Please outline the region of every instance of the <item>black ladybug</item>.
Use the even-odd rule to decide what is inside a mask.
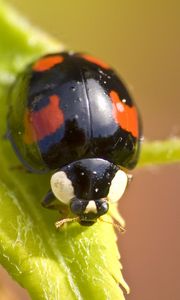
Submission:
[[[117,202],[124,192],[128,181],[128,176],[124,170],[131,169],[136,165],[139,154],[141,131],[138,111],[124,85],[113,70],[106,64],[93,57],[83,54],[65,53],[50,54],[42,57],[26,69],[24,73],[20,75],[12,91],[11,102],[8,117],[8,135],[17,155],[27,169],[33,172],[43,173],[55,171],[51,178],[51,189],[43,201],[43,206],[66,212],[64,218],[56,223],[57,227],[66,222],[76,220],[83,225],[92,225],[97,219],[108,211],[109,202]]]

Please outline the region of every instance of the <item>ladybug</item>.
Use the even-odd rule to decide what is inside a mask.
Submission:
[[[42,205],[47,208],[60,210],[64,217],[56,223],[57,228],[68,222],[77,221],[82,225],[92,225],[103,215],[107,213],[109,208],[109,203],[114,203],[118,201],[125,191],[128,181],[127,170],[134,168],[137,163],[140,149],[141,130],[139,114],[137,108],[123,83],[113,70],[105,63],[87,54],[66,52],[45,55],[33,63],[20,75],[12,88],[10,106],[8,117],[8,137],[19,159],[30,172],[40,173],[53,172],[50,181],[51,188],[43,200]]]

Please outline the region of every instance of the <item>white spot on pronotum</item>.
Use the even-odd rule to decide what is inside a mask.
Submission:
[[[52,175],[50,182],[52,191],[57,199],[64,203],[68,205],[70,201],[74,196],[74,189],[71,181],[67,176],[65,172],[61,171],[59,171]]]
[[[97,208],[94,200],[90,200],[87,206],[86,205],[85,213],[94,212],[92,213],[97,213]]]
[[[128,177],[126,173],[121,170],[118,170],[113,179],[110,186],[109,193],[107,197],[107,199],[111,202],[116,202],[121,198],[125,191],[128,181]]]
[[[95,189],[96,194],[99,190],[99,188],[95,188]]]

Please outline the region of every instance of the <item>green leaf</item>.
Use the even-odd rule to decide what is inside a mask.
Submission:
[[[55,229],[54,223],[58,217],[58,213],[41,208],[40,201],[49,188],[49,176],[29,174],[15,168],[19,163],[8,141],[4,137],[6,130],[6,117],[9,100],[9,87],[17,75],[27,64],[46,52],[59,51],[63,49],[62,45],[32,27],[8,6],[0,0],[0,34],[1,38],[0,49],[0,168],[0,261],[16,281],[28,290],[33,299],[63,300],[100,299],[124,300],[124,296],[119,283],[128,290],[127,286],[122,277],[118,251],[116,243],[116,236],[111,225],[100,222],[88,228],[76,224],[72,224],[59,231]]]

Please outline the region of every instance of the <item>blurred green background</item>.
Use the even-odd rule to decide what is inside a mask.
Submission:
[[[88,1],[78,0],[74,1],[56,0],[37,1],[11,0],[12,4],[34,24],[53,35],[70,49],[88,52],[104,60],[114,67],[126,82],[141,111],[143,119],[145,139],[161,139],[180,135],[180,86],[179,82],[180,74],[180,1],[176,0],[156,1],[131,1],[113,0],[109,1],[95,0]],[[126,300],[179,300],[180,291],[179,278],[180,261],[179,263],[180,245],[178,229],[180,225],[178,213],[180,209],[179,199],[180,189],[178,182],[180,173],[180,166],[166,166],[135,172],[135,179],[120,205],[120,209],[127,222],[128,231],[125,236],[119,238],[125,277],[131,286],[132,292]],[[26,299],[20,290],[16,288],[17,299]],[[14,291],[12,297],[10,295],[3,299],[15,299],[16,295]],[[0,276],[6,278],[5,274]]]

